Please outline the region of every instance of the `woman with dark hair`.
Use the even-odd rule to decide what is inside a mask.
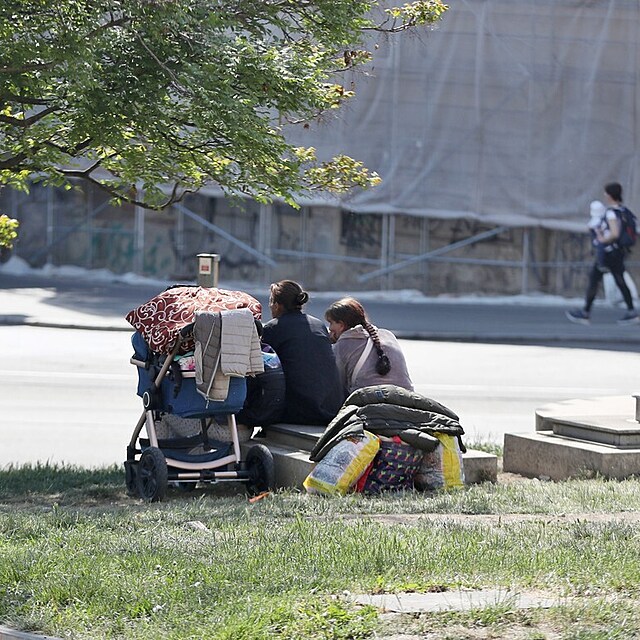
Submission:
[[[329,335],[334,344],[334,353],[342,387],[345,397],[356,389],[379,384],[391,384],[413,391],[413,385],[409,375],[405,359],[395,335],[389,330],[379,329],[369,322],[362,304],[353,298],[347,297],[333,303],[326,311],[325,317],[329,324]]]
[[[271,285],[269,303],[272,319],[264,325],[262,339],[275,350],[281,361],[286,383],[283,421],[288,423],[312,425],[327,425],[336,415],[344,399],[341,391],[336,364],[327,330],[322,321],[303,312],[302,307],[310,299],[308,294],[296,281],[284,280]]]

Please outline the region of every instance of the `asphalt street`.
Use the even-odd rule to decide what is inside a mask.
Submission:
[[[601,305],[595,311],[591,327],[570,324],[563,315],[567,305],[497,303],[425,300],[407,301],[403,295],[366,293],[361,296],[374,324],[390,328],[399,335],[418,392],[450,406],[459,414],[469,441],[488,440],[500,443],[504,433],[534,430],[534,413],[539,407],[576,398],[627,397],[635,391],[635,352],[640,351],[640,326],[616,326],[615,321],[622,311]],[[127,312],[162,291],[167,285],[113,282],[95,282],[82,278],[0,275],[0,343],[10,357],[0,369],[0,465],[47,460],[92,466],[119,462],[141,407],[134,390],[134,373],[129,363],[131,326],[123,319]],[[322,318],[325,308],[342,293],[313,294],[306,311]],[[267,292],[233,285],[225,288],[242,288],[258,298],[266,308]]]
[[[131,331],[105,331],[0,325],[0,340],[9,354],[0,367],[0,465],[43,461],[72,463],[87,467],[122,463],[131,434],[142,409],[141,399],[136,395],[137,371],[129,360],[132,354]],[[465,443],[490,442],[502,444],[505,433],[532,432],[535,427],[535,413],[538,409],[569,400],[621,397],[629,404],[627,415],[633,417],[632,395],[637,389],[635,372],[637,353],[630,352],[539,346],[471,343],[416,340],[400,340],[416,391],[445,405],[457,413],[465,431]],[[599,406],[588,410],[600,414],[604,411]]]

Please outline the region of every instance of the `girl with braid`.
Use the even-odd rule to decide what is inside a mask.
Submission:
[[[378,328],[371,324],[361,303],[350,296],[333,303],[325,312],[325,318],[329,324],[329,333],[334,346],[334,353],[345,398],[356,389],[379,384],[391,384],[413,391],[413,385],[409,375],[405,359],[395,335],[391,331]]]

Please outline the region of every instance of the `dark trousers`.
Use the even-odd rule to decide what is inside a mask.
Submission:
[[[597,293],[604,274],[607,270],[611,273],[628,309],[633,310],[633,303],[630,291],[624,279],[624,252],[618,249],[612,251],[604,254],[604,258],[603,265],[599,265],[597,261],[593,266],[590,272],[588,285],[585,300],[585,311],[589,312]]]

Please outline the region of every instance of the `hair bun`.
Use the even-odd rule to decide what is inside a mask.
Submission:
[[[296,303],[300,305],[302,305],[306,303],[309,299],[309,294],[305,291],[301,291],[296,297]]]

